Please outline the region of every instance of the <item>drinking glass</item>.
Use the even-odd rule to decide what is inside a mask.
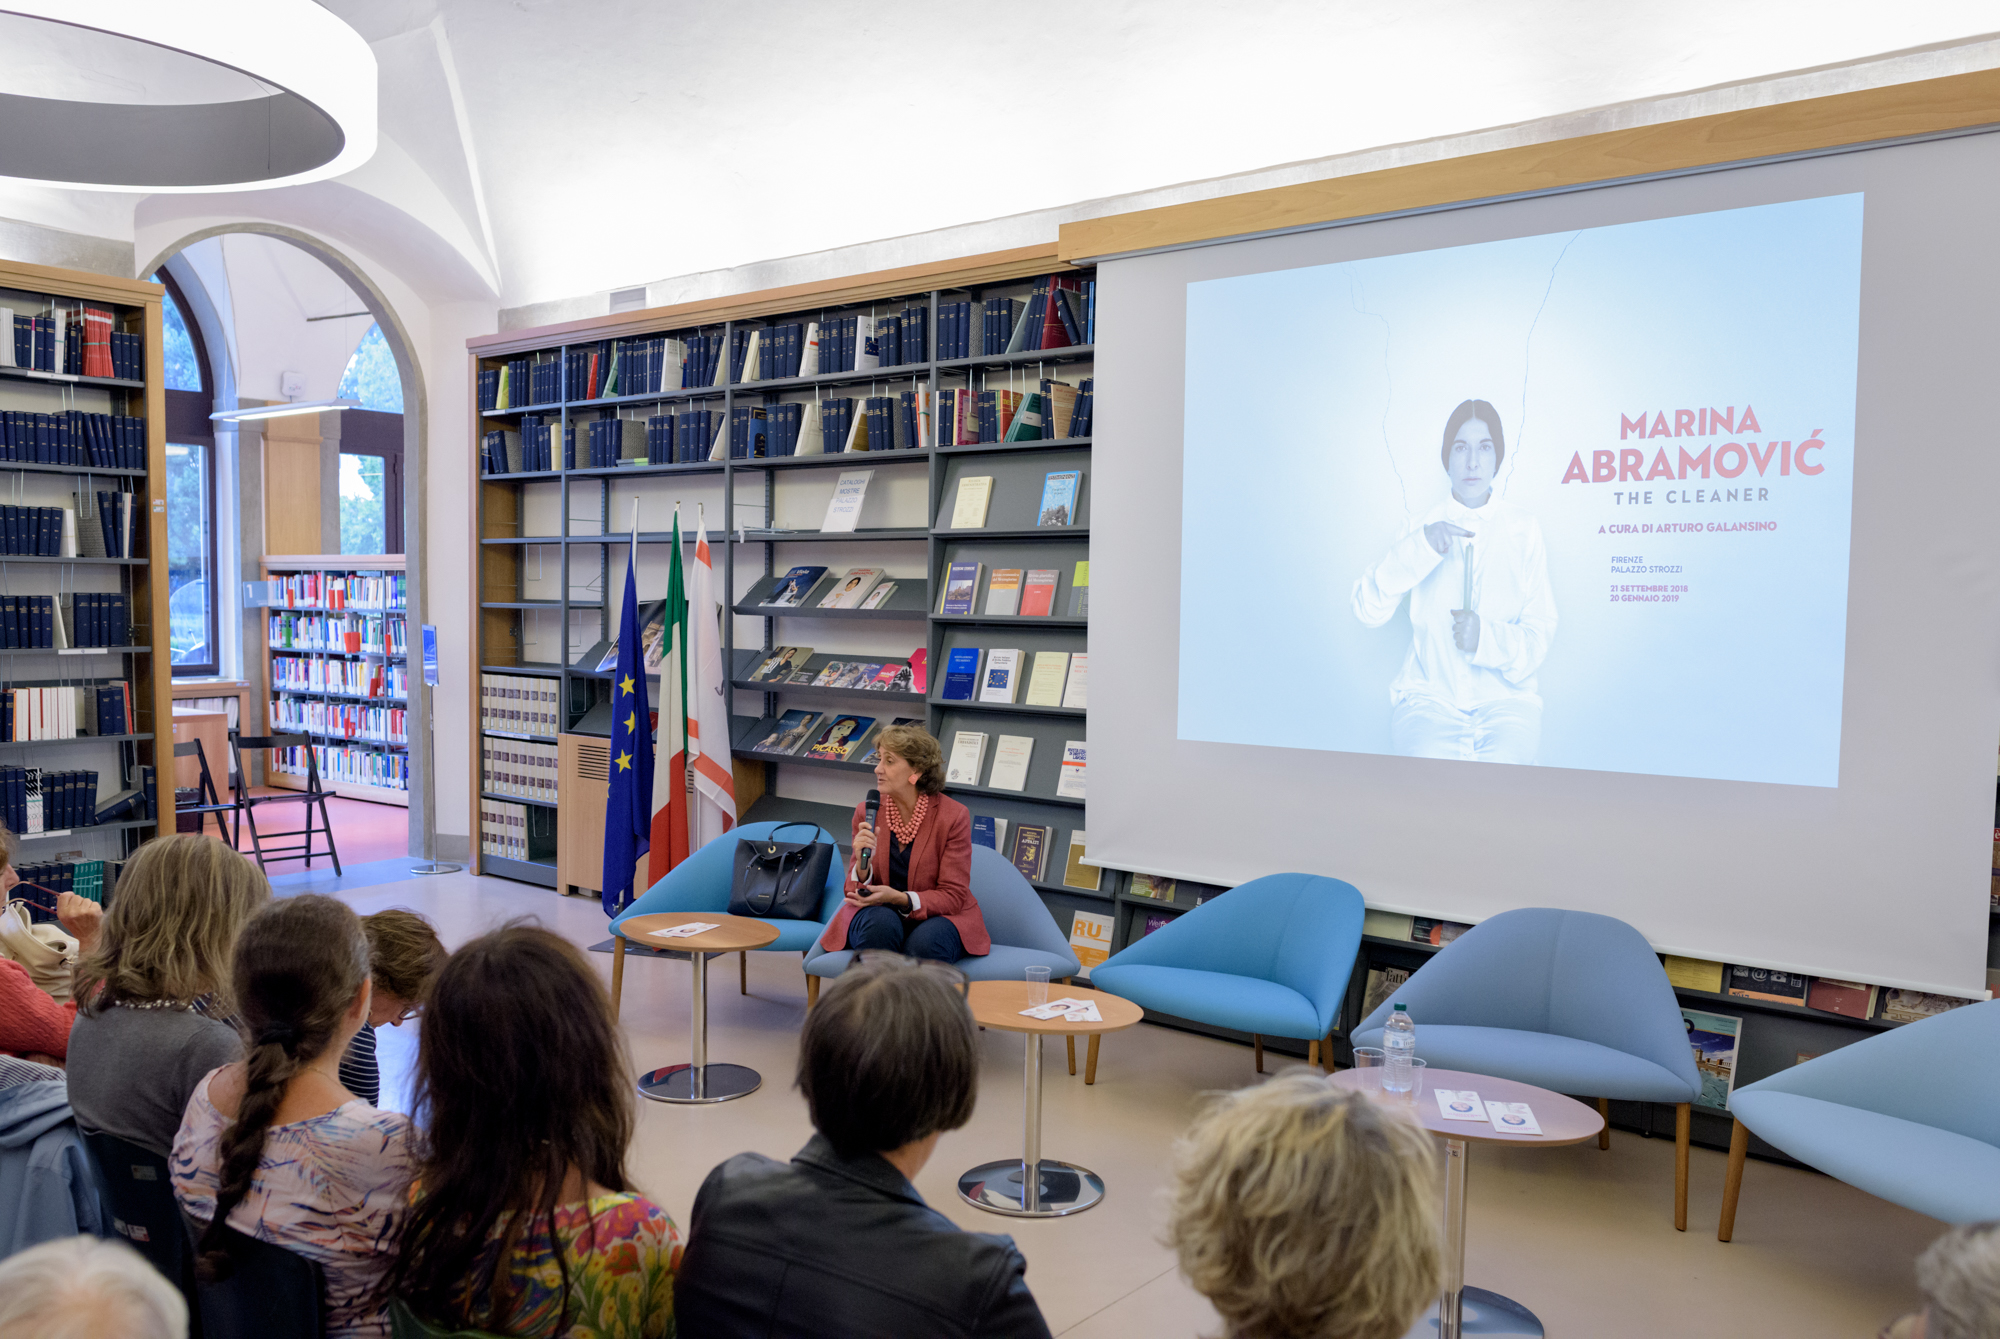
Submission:
[[[1411,1058],[1409,1062],[1410,1087],[1406,1090],[1389,1094],[1396,1100],[1414,1105],[1421,1099],[1425,1084],[1426,1061],[1421,1058]]]
[[[1364,1080],[1365,1086],[1372,1089],[1380,1089],[1382,1076],[1386,1063],[1386,1052],[1383,1048],[1365,1047],[1354,1047],[1353,1052],[1355,1069],[1369,1071]]]
[[[1038,1007],[1048,1002],[1049,986],[1051,970],[1047,965],[1026,967],[1025,972],[1029,1007]]]

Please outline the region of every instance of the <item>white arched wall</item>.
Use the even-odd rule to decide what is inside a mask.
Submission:
[[[433,297],[408,281],[393,267],[346,240],[273,219],[182,215],[149,223],[141,218],[134,253],[147,259],[137,272],[143,275],[203,239],[231,233],[258,233],[295,245],[326,265],[351,288],[381,327],[404,381],[405,525],[413,647],[421,624],[437,625],[442,650],[441,682],[427,705],[419,692],[411,700],[411,738],[417,773],[411,796],[411,854],[421,854],[426,819],[435,820],[436,856],[449,859],[469,855],[472,801],[461,760],[469,756],[470,685],[453,672],[472,633],[464,567],[457,557],[469,544],[469,521],[464,499],[469,424],[465,340],[493,329],[496,307],[490,298],[469,301],[460,282]],[[430,554],[442,556],[433,572]]]

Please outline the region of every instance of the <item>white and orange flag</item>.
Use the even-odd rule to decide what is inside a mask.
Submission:
[[[690,849],[696,849],[729,831],[738,820],[730,747],[727,680],[724,674],[719,620],[727,615],[714,595],[717,587],[703,516],[699,511],[690,607],[689,678],[687,689],[687,747],[694,799],[689,818]]]

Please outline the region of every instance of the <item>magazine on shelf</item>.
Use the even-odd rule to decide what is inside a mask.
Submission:
[[[771,723],[771,727],[758,742],[751,746],[753,752],[787,756],[796,753],[812,734],[814,725],[821,719],[820,713],[804,710],[788,711]]]

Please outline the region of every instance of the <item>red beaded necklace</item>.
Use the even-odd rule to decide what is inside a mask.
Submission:
[[[900,808],[893,796],[887,797],[888,825],[895,838],[904,846],[909,846],[913,841],[929,811],[931,797],[927,794],[919,794],[908,822],[900,820]]]

